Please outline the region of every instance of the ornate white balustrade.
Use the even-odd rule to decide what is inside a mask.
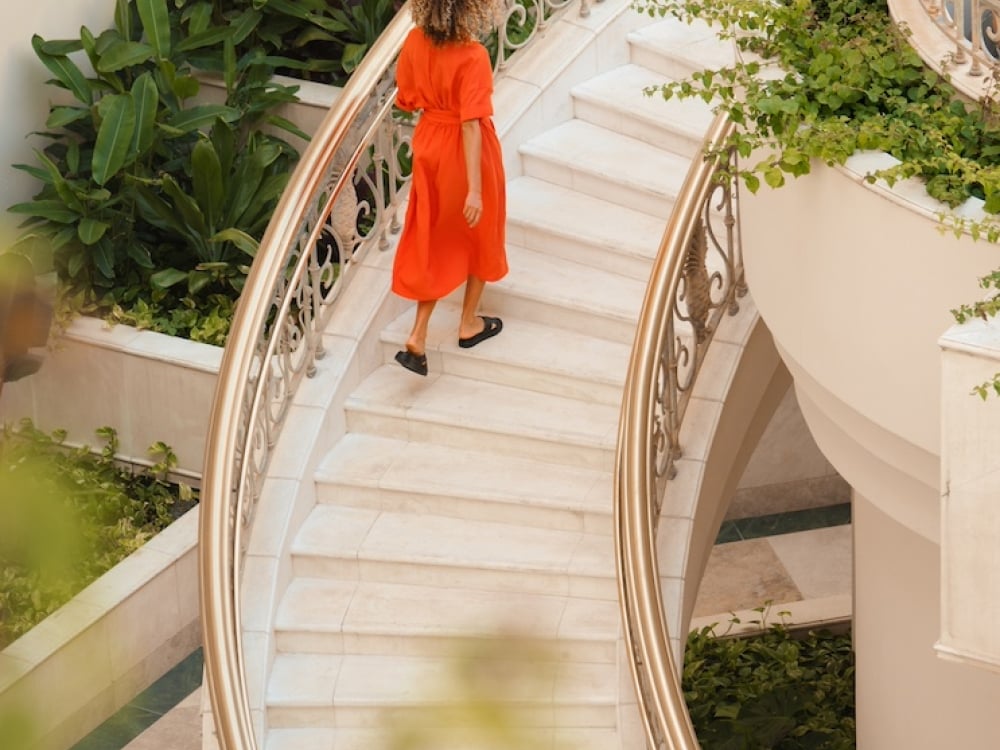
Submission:
[[[1000,38],[1000,0],[920,0],[915,10],[922,11],[930,27],[947,42],[946,52],[941,59],[928,59],[929,64],[949,69],[957,79],[957,83],[961,86],[963,77],[977,79],[987,75],[998,65],[998,42]],[[907,23],[918,37],[922,32],[908,17],[913,9],[910,0],[896,0],[890,3],[894,17]],[[904,5],[911,5],[909,10]]]

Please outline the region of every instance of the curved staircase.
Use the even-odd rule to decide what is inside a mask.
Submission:
[[[345,433],[314,473],[316,503],[291,540],[292,576],[272,618],[275,655],[265,685],[266,750],[319,750],[390,747],[559,747],[592,750],[642,747],[627,664],[619,664],[619,621],[612,528],[611,481],[622,387],[646,277],[675,194],[712,118],[707,105],[645,97],[642,88],[729,59],[729,49],[702,28],[638,17],[608,26],[595,45],[626,62],[573,83],[554,106],[573,115],[515,144],[507,133],[508,167],[508,278],[487,288],[483,311],[504,317],[503,334],[471,350],[457,347],[458,299],[442,301],[433,318],[428,343],[429,377],[418,378],[391,361],[413,319],[411,307],[381,331],[382,365],[366,376],[343,404]]]

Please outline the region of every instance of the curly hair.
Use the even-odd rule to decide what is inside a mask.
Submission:
[[[497,20],[499,11],[499,0],[411,0],[411,13],[414,22],[434,44],[439,45],[451,42],[461,42],[475,40],[489,32]]]

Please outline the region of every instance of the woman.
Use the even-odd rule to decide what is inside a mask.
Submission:
[[[412,180],[405,223],[395,256],[392,288],[397,295],[417,301],[414,323],[404,349],[396,354],[396,362],[419,375],[427,375],[426,342],[428,323],[437,301],[466,283],[458,334],[459,347],[470,348],[501,332],[502,320],[476,314],[485,283],[499,280],[508,272],[505,249],[505,180],[501,149],[492,121],[493,73],[486,49],[477,39],[492,25],[496,0],[411,0],[411,10],[416,27],[403,44],[397,67],[397,105],[401,110],[421,112],[412,142],[413,158]]]

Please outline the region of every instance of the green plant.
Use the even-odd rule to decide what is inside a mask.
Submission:
[[[850,635],[815,630],[799,636],[781,624],[765,624],[769,604],[756,610],[761,613],[760,631],[746,637],[717,636],[713,626],[689,633],[686,646],[682,684],[688,706],[701,746],[707,750],[741,750],[771,748],[783,750],[846,750],[855,746],[854,693],[855,664]]]
[[[32,42],[38,57],[53,75],[52,84],[65,91],[64,101],[52,106],[43,136],[49,144],[37,152],[38,165],[14,165],[40,179],[43,187],[33,200],[13,206],[10,211],[26,216],[26,231],[19,244],[42,270],[51,265],[67,288],[74,307],[85,310],[201,308],[203,301],[219,294],[236,299],[258,240],[299,154],[273,132],[283,130],[305,137],[293,124],[273,114],[276,107],[294,100],[294,89],[272,83],[273,67],[261,49],[237,56],[235,51],[261,20],[258,11],[227,17],[225,25],[212,25],[211,3],[158,0],[116,0],[115,27],[96,36],[84,26],[78,40],[47,41],[36,35]],[[200,69],[218,71],[227,88],[223,104],[197,103]],[[81,52],[93,74],[88,76],[72,57]]]
[[[155,463],[144,471],[133,472],[120,466],[115,459],[118,446],[116,431],[107,426],[95,431],[104,444],[96,454],[87,446],[72,449],[64,445],[65,432],[41,432],[27,419],[16,427],[4,424],[0,437],[0,557],[0,649],[18,637],[131,552],[197,502],[192,488],[170,484],[167,477],[178,461],[170,447],[159,441],[149,448]]]
[[[650,14],[670,14],[688,21],[699,19],[717,25],[723,37],[734,39],[746,59],[726,68],[704,71],[650,91],[668,97],[699,97],[727,112],[738,128],[725,147],[734,147],[743,159],[762,154],[758,160],[740,169],[740,176],[750,191],[757,191],[762,183],[780,188],[788,178],[808,174],[814,160],[830,165],[842,164],[857,150],[879,150],[893,155],[899,164],[865,176],[868,181],[884,180],[890,185],[904,178],[920,178],[930,195],[953,208],[972,198],[981,199],[986,218],[973,221],[942,213],[942,226],[993,242],[1000,241],[1000,129],[997,70],[993,70],[987,93],[978,103],[964,100],[945,78],[928,68],[907,41],[908,32],[893,25],[885,0],[637,0],[637,7]],[[987,299],[951,310],[958,323],[973,317],[990,318],[1000,310],[1000,292],[995,291]],[[972,390],[983,397],[992,389],[1000,395],[1000,372],[995,379]],[[980,280],[982,288],[997,290],[1000,272],[996,271]]]

